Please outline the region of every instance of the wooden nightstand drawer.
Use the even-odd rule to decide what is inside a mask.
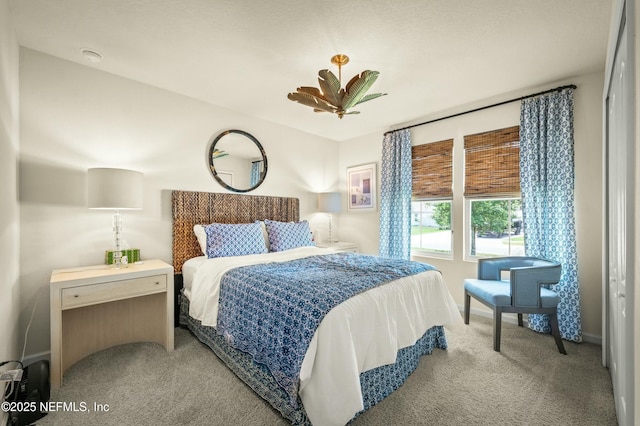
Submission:
[[[167,275],[156,275],[147,277],[104,283],[62,289],[62,293],[61,304],[62,310],[97,304],[156,293],[165,292],[167,288]]]

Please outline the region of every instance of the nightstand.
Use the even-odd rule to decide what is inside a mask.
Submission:
[[[337,252],[357,252],[359,251],[357,243],[345,242],[326,242],[324,243],[318,243],[316,247],[326,248],[330,248]]]
[[[167,351],[174,351],[173,267],[160,260],[146,260],[140,263],[131,264],[126,268],[117,269],[104,265],[54,270],[50,282],[51,349],[50,382],[53,389],[61,386],[64,372],[72,365],[89,354],[120,344],[143,341],[161,343]]]

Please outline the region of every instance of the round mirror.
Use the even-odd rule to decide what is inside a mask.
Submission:
[[[209,166],[214,178],[226,189],[236,192],[247,192],[255,189],[264,181],[267,171],[267,159],[264,149],[257,139],[250,134],[240,130],[228,130],[219,134],[212,142],[208,154]]]

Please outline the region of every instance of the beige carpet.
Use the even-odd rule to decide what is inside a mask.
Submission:
[[[470,325],[447,331],[449,350],[436,349],[432,355],[423,357],[417,370],[402,387],[352,423],[360,425],[616,425],[615,411],[609,372],[601,366],[601,346],[586,343],[578,344],[566,342],[567,356],[559,354],[551,337],[509,324],[503,324],[502,352],[492,351],[492,328],[489,319],[472,316]],[[285,425],[284,419],[230,372],[218,358],[186,330],[176,329],[176,351],[168,354],[159,344],[137,343],[108,349],[83,359],[66,372],[62,389],[52,392],[52,401],[75,402],[79,411],[86,404],[87,412],[60,411],[50,413],[36,424],[45,425]],[[94,404],[103,405],[103,411],[94,411]]]

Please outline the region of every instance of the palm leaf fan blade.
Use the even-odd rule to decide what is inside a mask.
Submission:
[[[386,93],[377,93],[373,94],[369,94],[363,97],[356,105],[361,104],[368,101],[375,99],[379,97],[387,95]]]
[[[341,105],[344,93],[341,89],[340,80],[330,71],[325,69],[319,71],[319,76],[318,80],[320,87],[320,89],[324,95],[325,100],[329,103],[337,107]]]
[[[220,149],[215,149],[213,153],[212,154],[212,159],[215,159],[227,156],[229,155],[227,152],[219,150]]]
[[[317,88],[316,87],[302,86],[303,87],[298,87],[296,90],[301,93],[305,93],[314,97],[327,101],[327,100],[323,93]]]
[[[377,79],[379,73],[376,71],[365,70],[361,74],[357,75],[350,80],[345,89],[345,95],[343,99],[343,108],[347,110],[358,104]]]
[[[335,113],[336,108],[326,102],[322,99],[316,97],[307,93],[301,92],[294,93],[289,93],[287,97],[291,100],[310,107],[314,108],[317,112],[322,111],[326,112]]]

